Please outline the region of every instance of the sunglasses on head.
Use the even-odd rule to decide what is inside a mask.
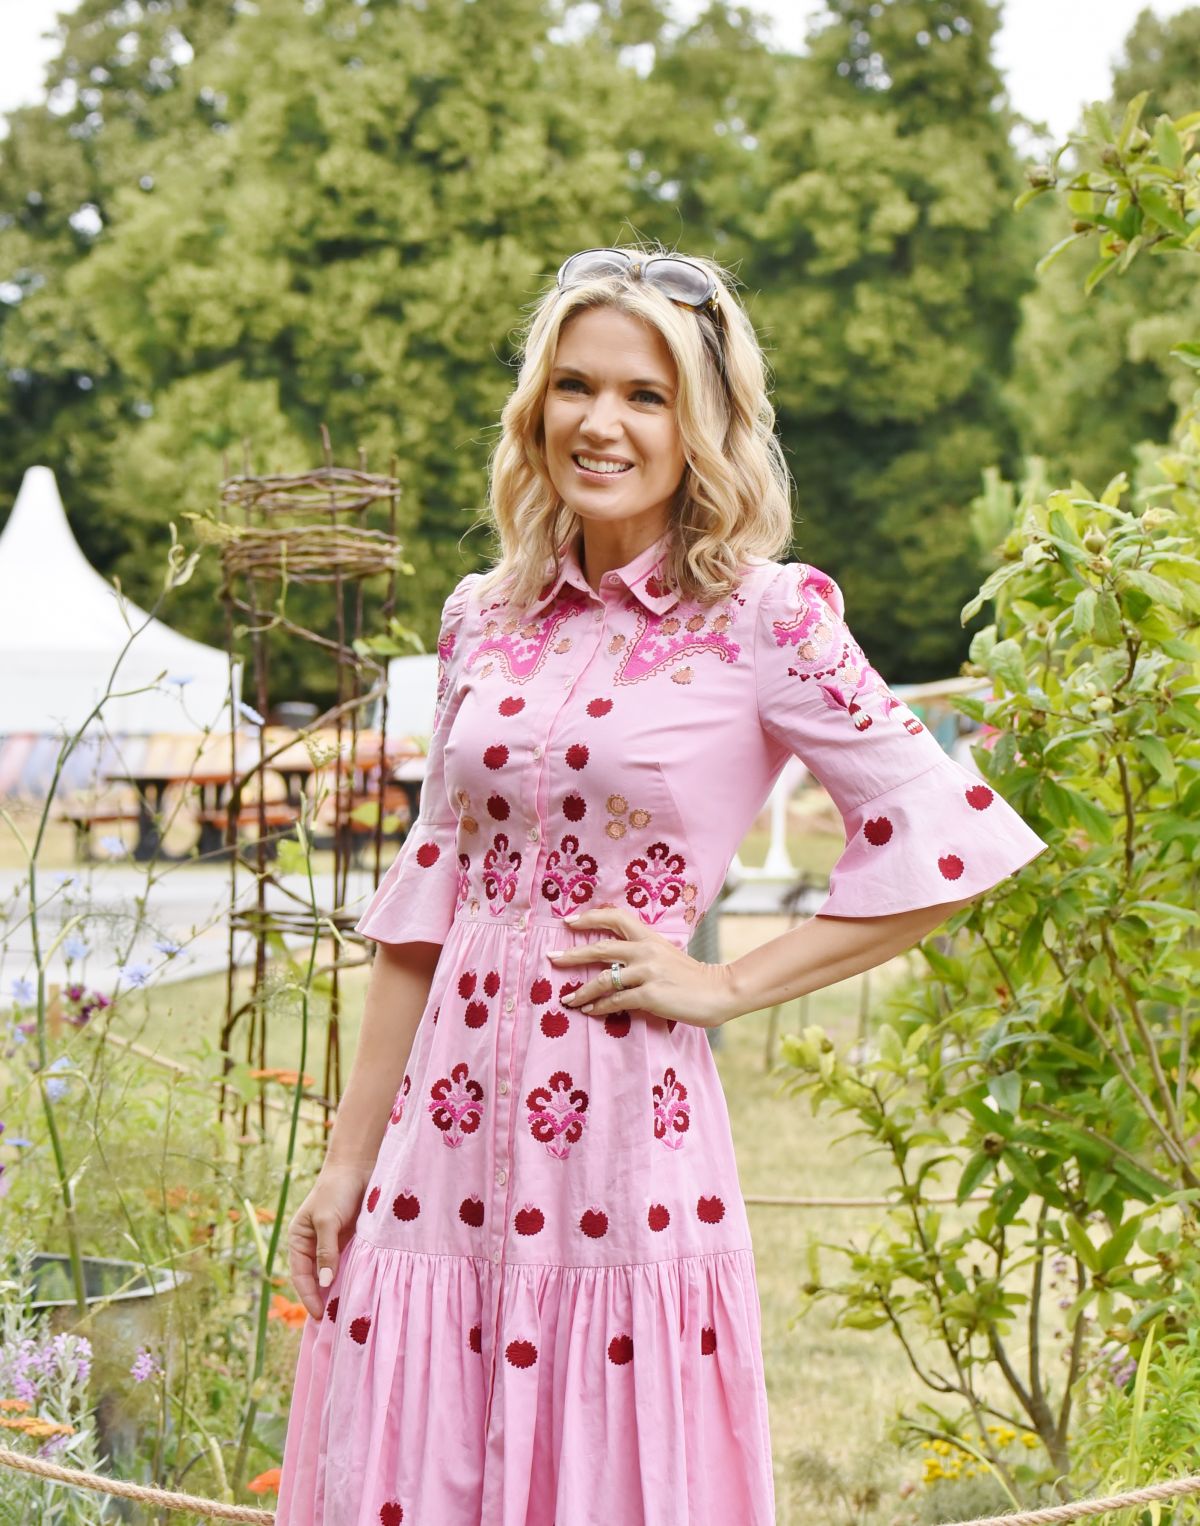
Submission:
[[[677,304],[694,311],[706,311],[715,321],[718,317],[717,284],[708,271],[694,261],[674,255],[634,256],[620,249],[602,248],[582,251],[571,256],[560,267],[557,276],[558,289],[562,289],[609,275],[627,275],[644,281]]]

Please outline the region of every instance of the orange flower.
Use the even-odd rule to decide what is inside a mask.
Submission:
[[[301,1074],[297,1071],[276,1067],[250,1070],[249,1075],[251,1079],[271,1079],[278,1080],[281,1084],[294,1085]],[[303,1085],[308,1088],[314,1084],[314,1078],[308,1073],[303,1074]]]
[[[304,1304],[290,1301],[281,1295],[275,1293],[271,1300],[271,1307],[268,1313],[268,1319],[280,1319],[290,1327],[295,1327],[303,1325],[308,1316]]]
[[[255,1214],[258,1221],[262,1223],[273,1223],[276,1216],[274,1211],[265,1207],[256,1205],[255,1208]]]
[[[281,1467],[274,1467],[262,1473],[248,1482],[246,1486],[249,1491],[256,1494],[277,1493],[280,1485],[282,1471]]]
[[[16,1398],[5,1398],[0,1401],[0,1410],[8,1411],[12,1411],[20,1413],[28,1410],[29,1406],[27,1402]]]

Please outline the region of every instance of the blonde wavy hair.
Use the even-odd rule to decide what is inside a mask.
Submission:
[[[543,410],[561,330],[576,314],[598,307],[611,307],[643,321],[661,334],[677,368],[676,417],[686,464],[669,516],[673,533],[664,572],[683,598],[706,604],[730,595],[751,557],[776,558],[791,542],[790,476],[774,428],[776,415],[767,395],[767,364],[749,317],[732,293],[732,276],[712,260],[687,255],[715,278],[719,334],[711,316],[680,307],[644,280],[624,274],[603,276],[560,291],[555,286],[539,299],[521,332],[517,382],[500,416],[501,437],[491,455],[486,519],[499,546],[499,559],[481,580],[481,591],[492,592],[504,584],[507,599],[520,610],[532,605],[544,583],[548,561],[558,570],[563,552],[583,522],[560,498],[550,478],[545,455]],[[677,252],[657,246],[622,246],[634,257]]]

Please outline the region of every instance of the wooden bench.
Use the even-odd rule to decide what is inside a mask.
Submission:
[[[262,807],[256,802],[244,802],[236,816],[236,824],[240,838],[245,829],[264,828],[264,839],[270,851],[274,851],[275,840],[294,825],[300,816],[295,807],[285,802],[263,802]],[[200,834],[196,845],[201,857],[216,856],[227,850],[226,837],[230,820],[230,811],[224,807],[201,809],[194,814],[200,826]]]
[[[77,863],[89,863],[94,861],[91,839],[92,827],[105,825],[139,824],[139,813],[135,810],[111,804],[86,805],[78,803],[62,808],[58,818],[71,824],[74,830],[74,856]]]

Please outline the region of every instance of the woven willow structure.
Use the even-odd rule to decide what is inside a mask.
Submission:
[[[294,834],[294,827],[273,820],[265,781],[274,759],[296,739],[274,749],[260,745],[257,765],[233,779],[223,828],[231,878],[225,1014],[220,1038],[227,1073],[237,1046],[251,1066],[266,1069],[271,945],[284,937],[328,936],[329,924],[348,931],[355,919],[344,914],[356,830],[361,838],[362,789],[357,794],[359,824],[351,820],[350,783],[367,712],[379,700],[378,739],[387,738],[386,663],[366,654],[359,643],[368,631],[385,628],[393,615],[401,548],[395,534],[399,489],[394,458],[388,475],[369,474],[361,454],[357,470],[334,466],[327,431],[322,427],[324,465],[296,475],[253,475],[226,476],[220,489],[221,516],[208,533],[219,545],[230,650],[245,642],[247,685],[259,716],[267,716],[272,699],[272,659],[282,641],[305,643],[322,651],[331,667],[333,703],[304,730],[335,736],[337,756],[346,761],[323,771],[332,787],[318,846],[333,851],[331,906],[315,908],[274,872],[278,837]],[[329,997],[320,1099],[326,1127],[340,1095],[342,1078],[339,1024],[341,970],[364,961],[336,948],[319,972]],[[360,775],[378,794],[369,857],[375,884],[381,877],[385,794],[389,770],[385,740],[376,743],[377,764]],[[254,940],[251,992],[239,1000],[235,975],[235,945],[246,934]],[[290,589],[317,585],[325,591],[314,619],[312,599],[304,600],[311,625],[299,623]],[[249,1106],[224,1084],[220,1089],[219,1120],[240,1104],[242,1136],[246,1136]],[[361,521],[370,510],[386,518],[386,529],[368,527]],[[253,904],[240,904],[248,873],[255,877]],[[253,827],[258,835],[247,842],[238,828]],[[259,1092],[260,1123],[265,1126],[265,1097]]]

